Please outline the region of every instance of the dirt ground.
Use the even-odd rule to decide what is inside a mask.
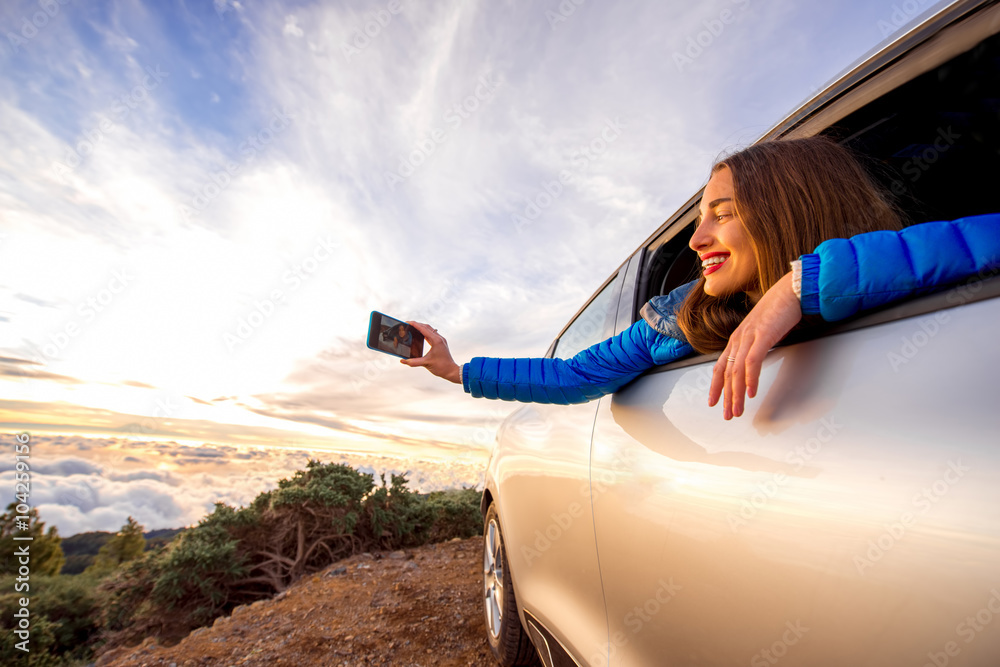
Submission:
[[[152,637],[139,646],[113,650],[98,658],[96,667],[163,667],[316,665],[343,666],[496,666],[486,640],[482,608],[482,537],[475,537],[385,554],[364,554],[336,563],[324,571],[302,579],[279,596],[235,609],[231,616],[218,618],[212,627],[197,629],[173,647],[159,646]]]

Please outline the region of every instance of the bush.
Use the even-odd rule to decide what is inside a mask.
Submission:
[[[393,474],[387,486],[384,475],[376,486],[373,475],[360,472],[344,464],[324,464],[309,459],[306,470],[297,471],[291,479],[280,480],[277,488],[260,494],[247,507],[235,508],[221,503],[196,526],[185,530],[164,548],[122,565],[100,587],[102,622],[108,647],[134,643],[149,635],[167,642],[178,639],[194,628],[207,623],[239,606],[283,591],[300,577],[323,569],[342,558],[365,551],[397,549],[457,537],[469,537],[480,533],[482,521],[479,510],[479,494],[474,488],[420,495],[408,490],[406,477]]]
[[[465,488],[458,490],[450,490],[430,493],[426,498],[426,503],[433,513],[434,526],[429,541],[434,542],[444,541],[455,537],[466,538],[481,535],[483,527],[483,519],[480,508],[481,493],[474,488]]]
[[[0,625],[6,632],[0,632],[0,664],[56,665],[68,661],[84,660],[88,658],[99,636],[99,625],[95,590],[96,580],[90,577],[57,575],[53,576],[31,576],[29,591],[16,592],[14,577],[0,577],[0,591],[13,591],[0,596]],[[13,632],[13,614],[20,606],[19,597],[28,597],[30,601],[30,653],[26,654],[15,646],[20,640]]]

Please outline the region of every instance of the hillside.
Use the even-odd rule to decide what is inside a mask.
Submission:
[[[66,561],[60,573],[69,575],[80,574],[91,564],[100,550],[115,534],[114,532],[100,531],[89,531],[62,538],[61,545]],[[143,536],[146,541],[145,550],[149,551],[159,546],[164,546],[177,534],[185,528],[171,528],[169,529],[160,529],[144,532]]]
[[[494,663],[486,640],[480,596],[482,584],[482,537],[473,537],[383,554],[361,554],[338,562],[319,573],[303,578],[277,597],[236,608],[231,616],[218,618],[212,627],[197,629],[173,647],[160,646],[151,638],[138,647],[114,649],[96,660],[99,667],[244,665],[248,667],[287,665],[395,666],[494,667]]]

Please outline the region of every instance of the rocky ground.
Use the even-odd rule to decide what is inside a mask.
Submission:
[[[276,598],[237,608],[231,616],[218,618],[212,627],[197,629],[175,646],[160,646],[151,638],[140,646],[113,650],[98,658],[96,667],[163,667],[316,665],[343,666],[496,666],[486,640],[481,600],[482,584],[482,537],[475,537],[385,554],[364,554],[336,563],[323,572],[302,579]]]

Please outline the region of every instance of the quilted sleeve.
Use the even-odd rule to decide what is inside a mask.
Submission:
[[[1000,214],[989,214],[950,221],[930,222],[911,226],[901,231],[877,231],[857,235],[848,239],[831,239],[819,245],[814,252],[801,257],[801,301],[803,314],[820,314],[827,322],[845,319],[861,311],[878,307],[909,296],[923,293],[952,284],[974,275],[986,276],[1000,271]]]
[[[525,358],[504,359],[476,357],[463,366],[463,384],[465,391],[475,397],[538,403],[571,404],[587,402],[613,392],[652,366],[669,362],[687,355],[693,350],[688,344],[658,333],[640,318],[636,323],[618,335],[582,351],[571,359]]]

